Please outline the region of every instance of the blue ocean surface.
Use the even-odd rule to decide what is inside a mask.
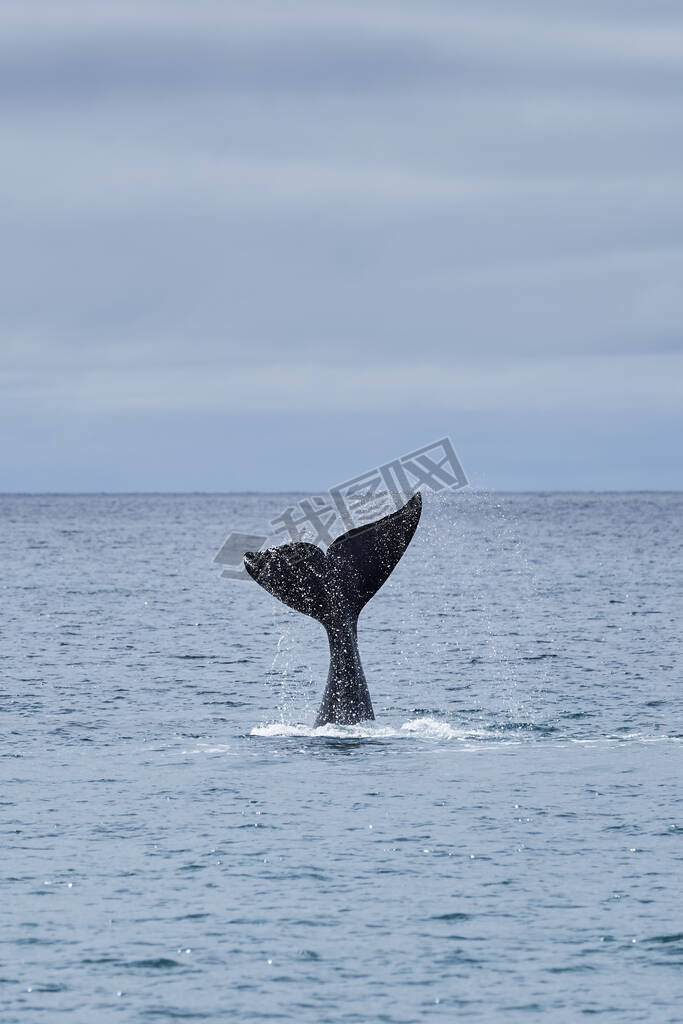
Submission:
[[[377,720],[357,727],[311,728],[327,672],[327,640],[320,624],[284,607],[252,581],[223,580],[212,558],[231,529],[257,533],[298,495],[0,496],[0,636],[2,859],[0,878],[0,1020],[4,1023],[191,1021],[410,1022],[437,1020],[583,1020],[670,1022],[683,1021],[683,849],[682,494],[428,494],[421,524],[401,564],[360,616],[359,642]]]

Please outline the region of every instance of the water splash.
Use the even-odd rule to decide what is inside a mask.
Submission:
[[[315,738],[383,739],[412,738],[429,739],[442,741],[447,740],[470,741],[474,739],[493,739],[489,730],[460,728],[431,717],[408,720],[400,725],[380,724],[376,722],[365,722],[354,725],[329,724],[318,728],[308,724],[277,722],[264,724],[254,727],[250,735],[271,738],[304,737]]]

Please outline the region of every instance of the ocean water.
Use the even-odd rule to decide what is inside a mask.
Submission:
[[[355,728],[311,728],[328,666],[323,627],[285,608],[253,583],[221,579],[212,557],[230,530],[258,531],[292,499],[285,496],[5,496],[0,498],[0,635],[2,862],[0,877],[0,1020],[5,1024],[36,1022],[186,1021],[409,1022],[436,1020],[582,1020],[670,1022],[683,1020],[683,861],[682,494],[581,494],[481,495],[427,496],[422,523],[401,564],[361,616],[358,640],[378,720]]]

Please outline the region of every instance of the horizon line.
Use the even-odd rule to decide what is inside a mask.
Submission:
[[[314,495],[327,493],[327,489],[312,488],[306,489],[297,488],[289,490],[245,490],[225,491],[203,490],[160,490],[140,491],[136,490],[50,491],[0,491],[0,498],[9,497],[86,497],[109,496],[221,496],[229,497],[246,496]],[[605,489],[587,488],[526,488],[517,490],[476,487],[470,486],[453,491],[448,488],[434,493],[439,495],[476,494],[522,495],[589,494],[602,495],[611,494],[683,494],[683,488],[674,489],[670,488],[609,488]]]

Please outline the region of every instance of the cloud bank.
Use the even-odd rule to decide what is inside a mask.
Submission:
[[[273,481],[272,413],[286,435],[293,414],[363,416],[376,440],[376,461],[394,453],[387,415],[408,408],[453,435],[463,413],[492,414],[513,432],[520,414],[553,409],[564,430],[590,416],[614,415],[622,424],[665,415],[661,444],[671,457],[653,485],[672,486],[675,476],[672,431],[681,425],[683,277],[683,13],[678,4],[593,2],[401,3],[70,3],[5,3],[0,14],[0,101],[6,153],[1,184],[0,383],[3,425],[16,449],[5,464],[0,489],[20,489],[41,480],[42,455],[26,423],[66,429],[78,487],[89,487],[84,425],[141,416],[247,416],[265,488]],[[129,454],[113,441],[107,452],[117,479]],[[255,484],[227,466],[224,489]],[[302,486],[294,450],[286,471]],[[622,479],[626,487],[639,479],[635,463]],[[496,467],[488,454],[486,478],[496,483]],[[167,486],[184,487],[182,465]]]

